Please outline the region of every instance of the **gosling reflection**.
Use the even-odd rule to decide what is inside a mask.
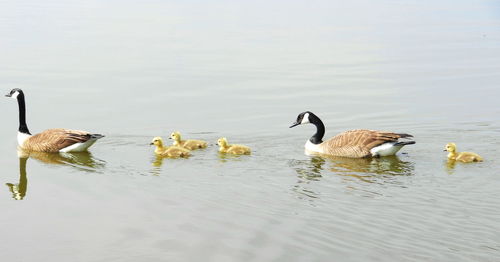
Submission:
[[[160,167],[164,164],[163,163],[164,158],[160,156],[155,156],[154,160],[153,158],[152,166],[156,167]]]
[[[448,159],[446,162],[446,169],[447,173],[451,175],[452,174],[454,173],[456,164],[456,161],[451,159]]]
[[[219,162],[224,163],[230,161],[241,161],[246,158],[242,157],[245,155],[229,154],[225,153],[217,152],[219,158]]]
[[[19,183],[15,184],[11,183],[6,183],[7,187],[8,186],[9,190],[12,194],[12,198],[16,200],[22,200],[25,196],[27,191],[27,187],[28,183],[26,173],[26,165],[28,158],[21,157],[20,159],[19,157],[19,170],[20,174]]]

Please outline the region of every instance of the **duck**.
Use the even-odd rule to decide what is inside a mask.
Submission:
[[[479,155],[475,153],[471,152],[457,152],[457,148],[455,143],[447,143],[444,150],[445,151],[449,152],[448,156],[448,160],[458,161],[466,163],[477,162],[482,162],[483,158]]]
[[[181,140],[181,135],[179,131],[174,131],[176,132],[171,133],[169,139],[174,139],[173,144],[174,146],[178,146],[191,150],[206,148],[207,146],[207,142],[200,140]]]
[[[292,128],[299,125],[312,124],[316,126],[316,133],[305,143],[305,149],[307,153],[321,154],[344,157],[355,158],[380,157],[394,155],[403,147],[407,145],[415,144],[415,141],[399,141],[400,138],[409,140],[414,137],[410,134],[362,129],[350,130],[339,134],[325,141],[323,139],[325,132],[325,126],[319,117],[310,111],[306,111],[299,114],[295,122],[289,127]]]
[[[191,155],[189,150],[179,146],[165,146],[161,137],[154,137],[150,145],[155,145],[156,147],[155,151],[154,151],[157,156],[174,158],[183,157],[188,157]]]
[[[236,144],[230,145],[225,137],[222,137],[218,139],[217,144],[220,148],[219,147],[219,152],[224,153],[226,153],[238,155],[246,155],[251,154],[251,150],[250,147],[242,145],[238,145]]]
[[[19,126],[17,138],[18,144],[20,148],[31,151],[52,153],[61,152],[84,152],[98,140],[104,137],[104,135],[91,133],[85,131],[59,128],[49,129],[34,135],[31,134],[26,123],[26,115],[25,96],[23,91],[18,88],[14,88],[6,96],[17,100],[19,108]]]

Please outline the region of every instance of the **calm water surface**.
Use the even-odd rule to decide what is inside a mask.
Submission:
[[[500,163],[498,159],[500,142],[500,5],[494,1],[442,1],[435,3],[416,1],[276,1],[272,2],[196,1],[52,1],[0,1],[0,90],[5,94],[13,88],[23,88],[27,94],[28,124],[33,133],[55,127],[82,129],[106,134],[87,154],[28,154],[16,151],[17,105],[10,99],[1,100],[0,157],[1,261],[500,261]],[[288,129],[298,113],[309,109],[325,121],[328,137],[345,130],[359,128],[381,129],[414,134],[417,145],[405,147],[397,156],[377,159],[324,158],[304,155],[303,145],[315,130],[311,125]],[[165,136],[178,129],[188,137],[208,140],[212,145],[186,160],[156,159],[148,145],[153,136]],[[462,149],[481,153],[487,161],[477,164],[447,164],[443,147],[452,140]],[[219,136],[227,136],[231,142],[250,145],[255,152],[250,156],[234,157],[219,156],[214,145]]]

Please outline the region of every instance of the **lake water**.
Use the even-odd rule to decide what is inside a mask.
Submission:
[[[0,131],[0,207],[0,249],[2,261],[500,261],[500,106],[500,4],[496,1],[264,1],[33,1],[0,1],[0,91],[6,94],[13,88],[22,88],[26,93],[29,129],[35,133],[54,127],[81,129],[107,135],[84,154],[34,154],[27,158],[16,151],[17,105],[11,98],[1,100],[2,124]],[[301,111],[312,110],[325,121],[327,138],[348,129],[369,128],[414,134],[417,144],[405,147],[396,157],[358,160],[305,156],[303,145],[314,132],[314,126],[288,127]],[[177,129],[187,138],[210,140],[209,148],[195,152],[190,159],[156,159],[149,144],[153,136],[167,136]],[[482,163],[449,165],[443,147],[448,142],[456,142],[460,150],[480,153],[486,160]],[[223,135],[231,142],[249,145],[253,150],[252,156],[220,157],[214,144]]]

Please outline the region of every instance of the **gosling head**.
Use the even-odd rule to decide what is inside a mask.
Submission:
[[[172,140],[179,141],[181,139],[181,135],[179,131],[174,131],[176,132],[172,132],[169,138],[170,139],[174,139]]]
[[[454,143],[448,143],[447,145],[446,143],[445,149],[443,151],[451,152],[455,152],[456,150],[456,144]]]
[[[226,138],[224,137],[222,137],[217,140],[217,145],[224,148],[225,147],[227,147],[228,143]]]
[[[154,137],[151,143],[150,144],[150,145],[154,145],[158,147],[162,147],[163,145],[163,141],[161,137]]]
[[[289,127],[292,128],[299,125],[301,125],[311,123],[311,121],[314,121],[313,118],[317,118],[313,113],[309,111],[305,111],[305,112],[300,113],[297,117],[296,121]]]

